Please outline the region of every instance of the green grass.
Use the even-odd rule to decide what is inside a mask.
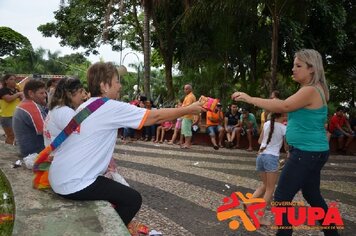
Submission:
[[[4,215],[6,215],[10,214],[14,217],[14,211],[15,207],[13,198],[13,194],[7,179],[6,178],[4,174],[0,171],[0,236],[5,236],[10,235],[12,234],[13,226],[13,220],[7,220],[3,221],[1,220]],[[4,194],[7,194],[7,199],[4,199]]]

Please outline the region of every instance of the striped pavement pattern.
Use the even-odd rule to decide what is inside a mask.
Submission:
[[[133,188],[139,191],[143,197],[143,205],[136,219],[154,229],[170,236],[181,235],[213,235],[274,235],[276,231],[265,226],[254,232],[248,232],[241,227],[234,231],[228,228],[229,221],[218,221],[216,215],[216,209],[223,204],[222,199],[234,192],[251,193],[260,184],[258,174],[255,170],[255,153],[251,153],[241,150],[234,150],[222,149],[215,151],[210,147],[194,145],[191,150],[182,150],[176,145],[159,144],[138,141],[124,145],[118,140],[114,155],[121,173]],[[337,202],[342,217],[346,228],[340,231],[341,235],[355,235],[353,230],[356,226],[356,168],[356,160],[354,156],[331,156],[327,164],[323,169],[321,187],[323,195],[327,202]],[[306,235],[311,236],[324,235],[318,230],[296,230],[293,235]],[[294,201],[303,201],[302,193],[298,193]],[[266,215],[271,217],[270,213]]]

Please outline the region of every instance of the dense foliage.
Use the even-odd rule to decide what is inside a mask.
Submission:
[[[291,69],[295,51],[302,48],[314,48],[322,54],[327,77],[331,91],[331,103],[337,104],[344,103],[351,107],[355,107],[356,61],[355,36],[356,22],[353,3],[349,0],[334,1],[330,0],[213,0],[209,1],[199,0],[162,0],[150,1],[128,0],[114,1],[110,0],[100,1],[87,1],[72,0],[63,2],[58,11],[54,12],[55,21],[39,26],[39,30],[45,36],[55,36],[61,38],[61,44],[75,48],[82,47],[95,54],[99,44],[110,44],[114,50],[121,50],[125,46],[144,53],[144,19],[150,18],[150,43],[152,51],[150,61],[155,67],[161,67],[159,71],[150,73],[150,85],[154,100],[159,94],[165,100],[171,100],[182,96],[182,86],[186,83],[192,83],[196,94],[221,98],[225,104],[229,102],[229,94],[235,90],[243,90],[253,95],[267,96],[272,89],[279,89],[285,98],[298,88],[291,78]],[[143,82],[147,83],[147,77],[141,74],[141,92]],[[158,88],[163,85],[165,89]]]
[[[27,49],[32,50],[31,44],[27,38],[21,34],[7,27],[0,27],[0,57],[11,55],[14,55],[18,53],[18,51],[24,48],[29,48]]]

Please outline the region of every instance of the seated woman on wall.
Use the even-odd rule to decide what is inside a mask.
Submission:
[[[53,93],[51,101],[49,105],[49,112],[45,120],[44,129],[44,140],[45,146],[48,146],[58,135],[66,126],[69,122],[76,114],[75,110],[88,98],[83,87],[79,79],[69,78],[62,78],[58,83],[56,88]]]
[[[144,126],[148,126],[169,120],[173,120],[186,114],[199,113],[202,109],[202,103],[197,102],[187,107],[155,110],[149,110],[133,106],[116,100],[120,92],[121,86],[116,68],[112,63],[106,63],[100,62],[92,65],[88,70],[87,74],[88,88],[91,95],[90,99],[79,106],[77,113],[99,99],[105,98],[109,99],[94,112],[89,115],[80,125],[78,130],[67,138],[55,152],[54,158],[49,170],[49,179],[51,186],[55,193],[65,198],[75,200],[105,200],[113,204],[117,212],[127,226],[141,207],[142,199],[141,195],[134,189],[103,176],[112,158],[119,128],[128,127],[136,129],[140,129]]]

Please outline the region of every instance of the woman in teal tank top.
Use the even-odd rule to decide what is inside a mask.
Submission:
[[[301,190],[306,201],[313,207],[322,207],[325,213],[328,211],[328,207],[320,192],[320,173],[322,168],[327,161],[329,156],[329,146],[324,125],[327,118],[327,102],[329,99],[329,93],[323,67],[321,55],[316,51],[312,49],[304,49],[296,52],[292,69],[293,75],[293,80],[300,84],[300,89],[285,100],[273,99],[265,99],[256,97],[252,97],[245,93],[241,92],[235,92],[232,96],[232,100],[246,102],[270,111],[278,113],[288,113],[288,122],[286,134],[287,141],[290,146],[289,156],[288,160],[283,169],[274,195],[275,206],[282,205],[277,203],[293,202],[292,201],[296,193]],[[288,221],[286,212],[284,213],[282,225],[277,232],[276,236],[291,236],[293,231],[291,225]],[[336,229],[328,225],[322,228],[325,236],[330,236],[339,235]],[[319,220],[322,223],[324,219]]]

